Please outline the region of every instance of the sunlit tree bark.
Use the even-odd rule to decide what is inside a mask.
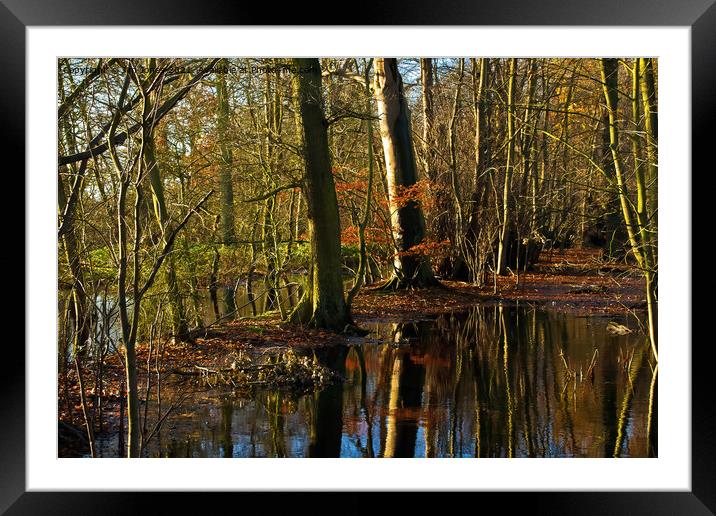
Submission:
[[[616,177],[616,185],[632,253],[644,275],[649,321],[649,333],[653,351],[656,357],[656,309],[654,267],[652,260],[645,210],[646,204],[646,196],[644,176],[640,171],[640,167],[635,167],[637,198],[637,204],[635,208],[628,194],[626,182],[623,171],[623,164],[619,149],[619,139],[617,107],[618,99],[617,79],[618,75],[618,60],[613,58],[602,58],[601,63],[601,69],[603,89],[609,117],[610,127],[610,145]]]
[[[431,141],[433,130],[434,117],[433,104],[433,60],[430,58],[420,58],[422,100],[422,112],[423,122],[421,147],[422,145],[422,157],[423,165],[427,178],[433,181],[435,178],[435,165],[436,153]]]
[[[473,114],[474,122],[474,150],[475,158],[473,176],[471,181],[472,187],[466,233],[462,245],[463,259],[467,265],[469,280],[475,283],[481,283],[484,264],[486,257],[481,249],[479,240],[482,230],[480,216],[489,195],[489,188],[491,181],[490,160],[488,130],[487,122],[489,105],[486,101],[486,93],[490,64],[488,58],[472,59]]]
[[[377,58],[374,82],[374,90],[377,101],[386,170],[393,239],[395,243],[395,254],[393,262],[394,276],[386,283],[385,288],[425,287],[438,284],[432,272],[429,256],[411,249],[423,242],[425,235],[425,224],[422,211],[418,203],[413,199],[402,199],[406,189],[417,183],[417,170],[410,125],[410,115],[401,77],[398,70],[397,59],[391,58]]]
[[[656,229],[657,213],[658,181],[657,155],[658,151],[658,127],[656,83],[653,58],[639,58],[639,72],[641,95],[644,117],[644,123],[647,140],[647,167],[646,185],[649,201],[649,214],[652,226]]]
[[[498,252],[496,269],[498,274],[502,275],[506,274],[506,269],[507,247],[511,238],[510,231],[513,223],[511,219],[512,215],[512,195],[511,190],[512,172],[514,157],[514,94],[516,74],[516,59],[512,58],[510,62],[508,91],[507,102],[507,160],[505,171],[502,205],[501,227],[498,244]]]

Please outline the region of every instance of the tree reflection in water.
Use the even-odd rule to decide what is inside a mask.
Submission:
[[[316,350],[318,360],[342,374],[345,380],[316,393],[299,396],[283,391],[261,392],[252,400],[240,399],[227,390],[196,393],[171,419],[147,450],[151,456],[230,457],[586,457],[648,457],[657,454],[657,376],[646,338],[637,332],[622,336],[611,336],[605,329],[610,318],[564,314],[531,307],[479,306],[466,313],[441,316],[434,320],[396,324],[378,323],[367,325],[374,333],[372,340]],[[104,443],[105,455],[116,455],[116,443]]]

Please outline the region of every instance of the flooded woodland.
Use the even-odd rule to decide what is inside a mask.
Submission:
[[[58,457],[321,457],[376,458],[658,457],[657,59],[644,58],[355,58],[306,59],[76,58],[58,60],[58,290],[57,389]]]

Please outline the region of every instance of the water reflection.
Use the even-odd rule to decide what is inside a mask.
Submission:
[[[638,333],[615,337],[606,332],[608,318],[576,316],[527,307],[475,307],[468,313],[442,316],[435,320],[398,324],[372,323],[373,340],[316,351],[320,361],[340,372],[346,380],[316,393],[301,396],[279,391],[259,393],[253,400],[242,399],[229,390],[199,389],[167,422],[159,435],[148,445],[149,456],[216,457],[647,457],[657,455],[656,373],[646,340]],[[106,443],[99,448],[115,456],[117,447]]]

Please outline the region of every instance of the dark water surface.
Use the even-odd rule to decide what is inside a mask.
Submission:
[[[381,323],[363,324],[373,332],[367,339],[356,338],[354,343],[321,351],[319,360],[340,372],[346,380],[315,393],[297,395],[280,391],[259,392],[253,399],[242,398],[229,388],[195,388],[146,446],[149,457],[627,457],[655,457],[657,450],[656,378],[652,372],[653,362],[646,338],[639,332],[615,337],[606,332],[607,323],[613,319],[636,329],[635,319],[582,316],[523,306],[487,306],[430,320],[397,324]],[[117,435],[98,439],[99,452],[105,456],[118,456]],[[171,385],[167,385],[165,397],[172,398]]]

